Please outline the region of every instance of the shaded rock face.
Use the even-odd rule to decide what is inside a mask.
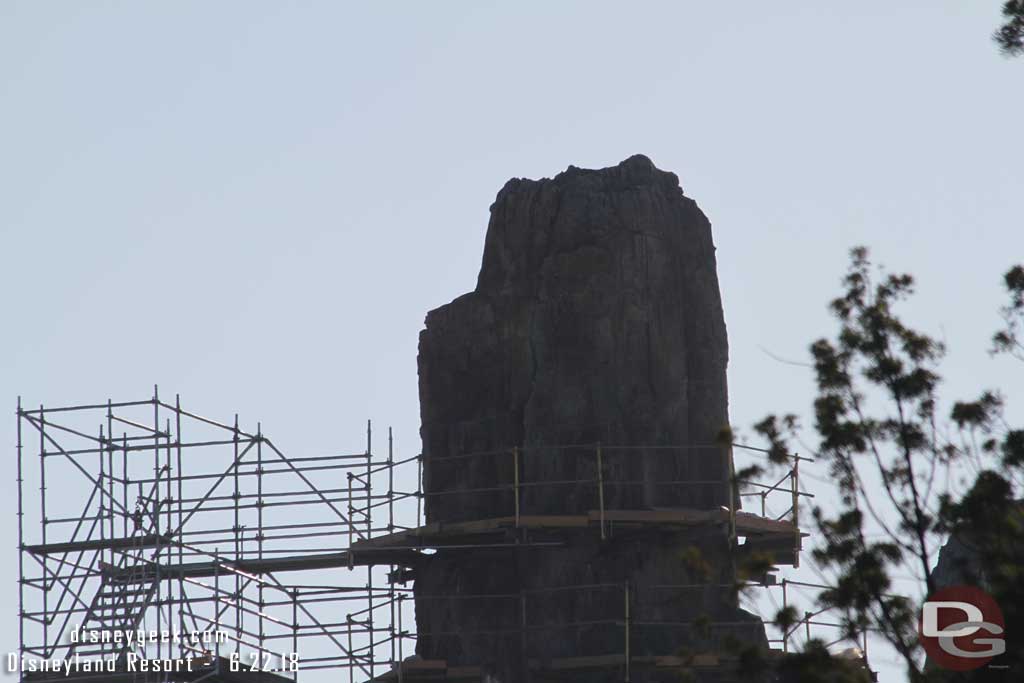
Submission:
[[[727,344],[710,224],[693,200],[685,197],[674,174],[657,170],[647,157],[635,156],[612,168],[597,170],[570,169],[550,180],[510,180],[493,202],[477,289],[429,313],[419,346],[421,434],[428,463],[425,472],[426,491],[484,488],[511,481],[511,458],[496,455],[441,462],[443,456],[524,447],[525,478],[545,481],[592,477],[596,463],[584,454],[559,456],[536,448],[560,444],[655,445],[712,444],[728,421],[726,382]],[[610,488],[608,506],[631,509],[667,505],[709,508],[728,503],[727,481],[728,456],[713,448],[690,454],[646,455],[608,453],[608,465],[624,480],[645,482],[643,486]],[[433,495],[426,502],[427,521],[452,521],[510,514],[510,496],[482,492],[456,496]],[[571,488],[539,492],[533,512],[553,513],[566,506],[580,508]],[[659,482],[682,480],[714,483],[659,487]]]
[[[605,510],[647,510],[664,507],[710,509],[729,504],[729,453],[713,444],[728,422],[726,380],[727,342],[709,222],[693,200],[685,197],[674,174],[660,171],[644,156],[635,156],[610,169],[588,170],[571,167],[551,180],[509,180],[492,206],[477,289],[429,313],[420,340],[418,357],[427,522],[444,523],[512,516],[516,510],[513,483],[518,476],[520,513],[524,515],[584,514],[599,507],[596,444],[600,441]],[[450,665],[481,665],[501,681],[526,680],[523,660],[623,653],[622,615],[627,581],[635,617],[649,621],[690,622],[700,614],[733,625],[732,636],[763,644],[761,623],[738,608],[729,588],[735,575],[725,529],[620,529],[603,542],[593,528],[533,535],[509,534],[520,548],[439,550],[416,574],[418,654],[427,659],[447,659]],[[684,647],[696,650],[710,636],[679,626],[640,629],[633,637],[633,653],[672,655]],[[435,596],[495,595],[590,584],[614,584],[589,595],[577,590],[541,599],[514,600],[439,599]],[[538,626],[616,620],[620,622],[559,629]],[[682,559],[697,550],[706,567],[696,568]],[[538,540],[562,543],[564,548],[529,544]],[[517,630],[525,618],[531,627],[526,638]],[[692,586],[667,592],[663,585]]]
[[[944,588],[949,586],[966,584],[977,585],[984,582],[984,570],[979,559],[977,551],[970,542],[956,535],[951,535],[941,549],[932,575],[937,588]]]
[[[721,651],[727,638],[767,647],[762,621],[737,607],[731,584],[736,578],[725,538],[712,530],[684,533],[659,530],[618,533],[603,541],[595,533],[563,531],[544,540],[563,540],[564,547],[528,546],[519,549],[441,550],[418,572],[415,585],[418,635],[417,653],[425,659],[446,660],[450,666],[479,665],[503,683],[528,680],[522,666],[528,660],[544,662],[576,657],[622,655],[626,652],[626,601],[629,605],[629,650],[634,657],[676,655]],[[588,672],[583,681],[624,681],[620,666],[604,672]],[[640,683],[649,679],[634,675],[631,681]],[[502,596],[480,600],[470,596]]]

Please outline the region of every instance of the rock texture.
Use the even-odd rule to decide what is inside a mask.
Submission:
[[[933,579],[937,588],[943,588],[955,585],[977,585],[984,580],[984,569],[981,565],[976,550],[972,545],[956,535],[952,535],[941,548],[933,572]]]
[[[990,592],[1000,589],[992,584],[1000,579],[992,574],[994,568],[985,564],[992,561],[992,553],[982,552],[993,548],[986,546],[994,541],[990,538],[984,538],[977,532],[961,529],[952,533],[941,548],[932,572],[932,577],[936,587],[941,588],[957,585],[975,586]],[[1000,552],[1005,556],[1019,556],[1024,550],[1020,545],[1024,534],[1020,530],[1024,524],[1024,500],[1018,499],[999,509],[1006,514],[1006,519],[1001,520],[998,533],[986,528],[987,533],[1000,536]]]
[[[601,442],[612,445],[711,444],[728,421],[726,382],[727,342],[709,222],[694,201],[684,196],[675,175],[656,169],[647,157],[635,156],[612,168],[599,170],[570,169],[551,180],[510,180],[493,203],[477,290],[429,313],[418,347],[423,450],[428,457],[510,448]],[[675,504],[705,508],[728,504],[726,487],[710,484],[674,488],[654,486],[659,480],[725,481],[728,463],[723,453],[704,450],[696,457],[621,457],[610,465],[623,467],[649,486],[612,492],[609,504],[629,508]],[[510,458],[474,458],[426,467],[426,489],[480,488],[509,477]],[[472,519],[509,513],[508,499],[486,493],[430,498],[426,510],[428,522]],[[544,480],[573,478],[585,460],[527,453],[529,475]],[[564,500],[546,493],[537,502],[546,513],[575,503],[569,490]]]
[[[522,488],[522,514],[580,514],[598,507],[596,486],[570,482],[596,477],[595,448],[565,449],[557,446],[603,443],[606,510],[632,510],[677,507],[710,509],[729,504],[729,454],[713,444],[728,420],[726,380],[727,342],[709,222],[693,200],[685,197],[674,174],[658,170],[647,157],[634,156],[612,168],[589,170],[572,167],[550,180],[509,180],[492,206],[477,289],[428,314],[419,347],[419,374],[427,521],[444,523],[512,515],[514,501],[509,489],[517,462],[521,482],[548,482]],[[765,638],[760,623],[738,609],[729,589],[734,573],[725,531],[715,527],[687,532],[662,530],[622,531],[603,542],[590,529],[546,535],[569,546],[438,551],[416,577],[419,653],[424,658],[484,666],[502,681],[526,680],[521,665],[524,656],[550,658],[622,652],[622,627],[613,625],[532,631],[527,641],[511,631],[522,622],[521,604],[512,601],[436,600],[427,596],[514,593],[538,588],[609,583],[632,586],[634,606],[647,620],[687,622],[699,615],[751,627],[733,629],[740,637],[760,642]],[[565,623],[621,617],[622,596],[616,588],[613,596],[570,591],[543,601],[527,599],[528,623]],[[634,653],[669,654],[702,641],[692,627],[648,628],[634,643]],[[696,548],[708,566],[702,570],[685,561]],[[707,584],[666,594],[654,586]],[[698,447],[689,450],[653,449],[684,444]]]

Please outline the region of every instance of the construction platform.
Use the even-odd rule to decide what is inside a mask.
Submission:
[[[486,490],[423,491],[424,454],[396,460],[389,432],[384,453],[375,455],[368,424],[365,447],[326,455],[287,456],[260,428],[242,429],[238,421],[216,421],[184,409],[179,400],[161,401],[156,390],[149,400],[18,410],[18,472],[20,653],[43,660],[123,656],[129,649],[108,644],[92,648],[68,640],[74,630],[180,629],[184,633],[224,632],[226,641],[197,649],[176,643],[135,648],[140,657],[181,659],[191,654],[221,660],[220,671],[204,668],[205,681],[269,683],[296,679],[291,672],[230,671],[227,657],[238,652],[269,654],[302,651],[302,679],[312,681],[344,671],[349,680],[480,680],[479,668],[405,659],[418,635],[409,630],[414,599],[449,597],[417,594],[404,585],[431,551],[442,549],[510,549],[569,544],[582,533],[605,540],[653,529],[704,529],[729,537],[737,554],[755,554],[777,566],[798,564],[803,537],[798,524],[801,499],[811,495],[799,489],[799,457],[792,455],[775,483],[744,482],[729,471],[716,481],[688,482],[734,491],[728,505],[715,510],[663,507],[618,510],[627,499],[614,492],[638,485],[607,461],[617,452],[634,459],[695,448],[687,446],[616,446],[514,447],[497,452],[456,454],[445,458],[501,458],[515,466],[537,456],[531,449],[587,463],[570,482],[525,480],[529,468],[503,466],[503,478]],[[607,655],[529,662],[537,681],[616,667],[670,672],[728,665],[721,652],[688,657],[625,657],[616,644]],[[423,521],[423,503],[430,495],[491,495],[496,514],[482,519],[444,523]],[[544,514],[533,492],[558,486],[588,492],[568,514]],[[82,670],[60,679],[118,681],[194,681],[190,674],[161,674],[151,679],[130,671],[95,673]],[[807,612],[804,619],[776,641],[784,648],[797,629],[826,623]],[[603,624],[629,633],[631,616],[612,613]],[[24,672],[22,681],[56,681],[53,673]],[[760,501],[760,515],[739,507],[748,496]],[[763,459],[765,451],[733,447]],[[755,582],[775,589],[772,575]]]
[[[732,674],[733,681],[739,661],[737,657],[714,653],[700,653],[684,657],[675,655],[657,656],[633,656],[627,664],[625,655],[621,654],[589,657],[577,657],[544,661],[530,660],[528,664],[531,680],[540,683],[559,683],[566,680],[585,681],[588,674],[619,669],[626,681],[641,675],[647,680],[668,681],[689,680],[683,677],[697,673],[712,676],[716,673]],[[373,680],[372,683],[447,681],[466,683],[481,683],[485,680],[482,668],[470,666],[448,666],[444,660],[409,660]],[[852,676],[850,680],[877,681],[877,675],[868,669],[865,658],[847,658]],[[765,654],[769,662],[779,662],[788,655],[778,650],[769,650]]]
[[[506,538],[520,529],[546,530],[585,529],[601,529],[606,537],[613,537],[616,530],[648,526],[665,527],[688,527],[719,525],[725,528],[734,524],[736,536],[745,537],[746,542],[738,547],[741,552],[759,551],[769,553],[775,565],[795,565],[806,534],[790,521],[772,519],[741,511],[717,510],[664,509],[660,510],[592,510],[582,515],[535,515],[507,516],[463,522],[439,522],[355,542],[349,551],[357,557],[365,553],[368,558],[388,550],[434,548],[485,541],[489,538]]]
[[[399,671],[399,666],[372,680],[380,683],[400,681],[461,681],[467,683],[477,683],[483,680],[484,673],[480,666],[449,666],[445,660],[413,660],[404,661]],[[625,654],[612,654],[597,656],[567,658],[543,661],[532,659],[527,664],[534,679],[539,681],[558,680],[560,675],[581,674],[618,668],[627,670]],[[695,670],[711,670],[734,664],[736,660],[712,652],[687,657],[673,656],[636,656],[630,658],[629,668],[633,674],[646,670],[657,670],[678,673]]]

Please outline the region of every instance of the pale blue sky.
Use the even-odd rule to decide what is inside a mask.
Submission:
[[[13,2],[0,5],[0,280],[5,334],[0,342],[0,397],[12,411],[0,423],[0,440],[13,456],[15,396],[32,405],[149,397],[153,383],[209,415],[256,421],[291,451],[324,451],[361,444],[365,418],[394,425],[400,454],[417,453],[416,342],[425,312],[474,287],[491,200],[509,176],[548,177],[572,165],[600,168],[641,152],[678,177],[713,222],[731,348],[730,387],[733,422],[744,427],[767,411],[805,410],[811,385],[808,371],[772,360],[762,349],[800,361],[810,339],[828,330],[824,304],[836,291],[849,246],[866,243],[881,262],[917,274],[920,290],[911,319],[948,341],[950,391],[962,396],[1000,385],[1020,410],[1024,389],[1019,366],[985,355],[1000,300],[1000,273],[1024,256],[1022,139],[1024,60],[1004,60],[988,37],[999,20],[997,0],[732,3],[531,3]],[[0,641],[16,645],[15,565],[2,563]],[[5,547],[15,548],[13,504],[0,531]],[[10,501],[13,477],[2,482]]]

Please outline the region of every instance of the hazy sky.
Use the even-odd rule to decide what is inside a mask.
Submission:
[[[804,361],[809,340],[830,330],[825,310],[853,244],[868,244],[879,261],[919,277],[911,320],[948,341],[950,395],[971,396],[984,386],[1002,387],[1020,424],[1024,387],[1019,365],[986,356],[1006,267],[1024,259],[1022,137],[1024,59],[1004,60],[988,37],[999,22],[999,0],[728,3],[535,3],[1,2],[0,13],[0,287],[3,293],[0,396],[12,412],[0,424],[0,439],[13,458],[15,397],[31,405],[149,397],[154,383],[202,413],[227,419],[236,411],[296,453],[361,445],[365,419],[395,426],[399,453],[412,456],[419,448],[416,345],[425,312],[474,287],[491,200],[508,177],[550,177],[570,165],[602,168],[639,152],[675,173],[712,221],[729,336],[731,419],[744,427],[768,411],[804,411],[809,404],[810,373],[765,354]],[[16,647],[16,593],[13,563],[0,563],[0,642]],[[1,544],[16,547],[13,503]],[[13,476],[1,484],[12,502]]]

